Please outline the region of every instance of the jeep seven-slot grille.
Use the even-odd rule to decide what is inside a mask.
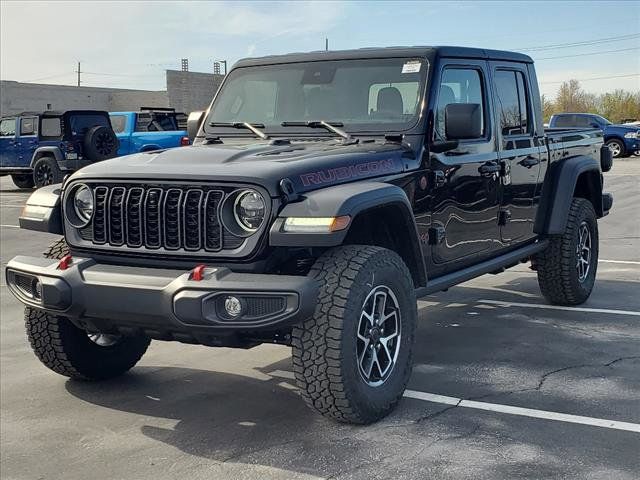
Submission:
[[[97,245],[125,246],[133,248],[162,249],[173,251],[200,251],[217,252],[223,249],[234,249],[242,244],[243,239],[236,236],[225,230],[220,221],[219,208],[225,196],[225,192],[217,188],[204,188],[189,186],[168,186],[164,188],[144,185],[119,185],[107,186],[93,186],[95,209],[92,224],[80,232],[83,238]]]

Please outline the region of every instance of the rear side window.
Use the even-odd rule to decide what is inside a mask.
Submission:
[[[495,83],[497,103],[497,108],[500,118],[500,126],[503,135],[516,135],[528,133],[530,131],[529,124],[528,95],[525,84],[524,76],[521,71],[501,70],[497,70],[495,78]]]
[[[42,137],[59,137],[62,135],[61,126],[61,119],[57,117],[51,118],[41,118],[41,129],[40,133]]]
[[[121,133],[125,131],[126,125],[126,116],[124,115],[112,115],[111,117],[110,115],[110,120],[112,127],[112,128],[115,133]]]
[[[15,117],[10,119],[4,119],[0,121],[0,136],[15,136],[16,130],[16,121]]]
[[[485,135],[485,112],[486,108],[484,99],[482,78],[479,70],[468,68],[447,68],[443,72],[439,89],[436,116],[436,122],[435,126],[437,133],[441,138],[445,139],[445,109],[448,104],[459,103],[465,103],[480,104],[483,122],[482,129],[482,134]]]
[[[574,126],[574,121],[575,115],[559,115],[555,118],[554,122],[554,126],[560,128],[565,128]]]
[[[35,135],[37,132],[37,117],[22,117],[20,125],[20,135],[23,136]]]
[[[109,121],[108,116],[104,115],[86,114],[74,115],[70,117],[70,127],[72,135],[85,135],[87,131],[96,126],[103,126],[110,127],[111,125]]]

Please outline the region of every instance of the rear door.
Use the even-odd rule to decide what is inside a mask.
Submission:
[[[499,241],[499,230],[497,222],[500,194],[500,183],[495,132],[491,122],[492,100],[488,85],[488,65],[486,61],[443,59],[443,66],[439,78],[434,79],[439,85],[433,89],[436,93],[434,131],[435,140],[447,140],[444,124],[446,105],[453,103],[475,103],[481,105],[483,114],[483,133],[480,139],[460,140],[457,148],[444,153],[431,153],[429,168],[432,172],[431,207],[432,216],[429,237],[431,248],[430,272],[434,276],[472,264],[491,256]]]
[[[19,133],[16,146],[17,147],[18,161],[21,165],[29,166],[38,145],[38,118],[35,116],[26,116],[19,119]]]
[[[16,128],[17,118],[7,118],[0,120],[0,167],[16,167],[20,166],[18,162],[18,154],[16,132]]]
[[[537,133],[526,64],[505,62],[490,62],[492,67],[493,90],[495,109],[495,121],[498,139],[499,156],[502,172],[502,196],[499,214],[500,237],[503,244],[514,244],[533,238],[533,224],[535,217],[534,201],[542,157],[540,145],[544,138],[543,132]]]

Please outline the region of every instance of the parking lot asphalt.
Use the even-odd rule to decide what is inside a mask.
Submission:
[[[216,349],[155,341],[137,367],[119,379],[93,384],[67,380],[44,368],[32,354],[24,334],[21,306],[9,293],[4,282],[4,266],[16,254],[39,254],[57,237],[16,229],[18,214],[29,193],[17,190],[6,176],[0,180],[0,252],[3,271],[0,292],[0,476],[4,479],[270,479],[424,479],[547,478],[578,479],[640,479],[640,158],[617,160],[612,172],[605,174],[606,189],[616,196],[612,214],[599,222],[601,247],[596,286],[590,300],[579,308],[550,308],[539,294],[535,273],[523,264],[497,276],[488,275],[420,300],[414,372],[407,392],[398,409],[384,421],[365,427],[341,425],[322,418],[304,407],[292,379],[289,348],[264,344],[251,350]]]

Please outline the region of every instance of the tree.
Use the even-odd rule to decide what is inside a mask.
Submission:
[[[544,94],[541,98],[543,116],[545,123],[554,113],[596,113],[614,122],[620,122],[627,119],[640,120],[640,91],[633,92],[617,89],[612,92],[599,95],[588,93],[582,90],[580,83],[574,79],[563,82],[554,101],[548,100]]]

